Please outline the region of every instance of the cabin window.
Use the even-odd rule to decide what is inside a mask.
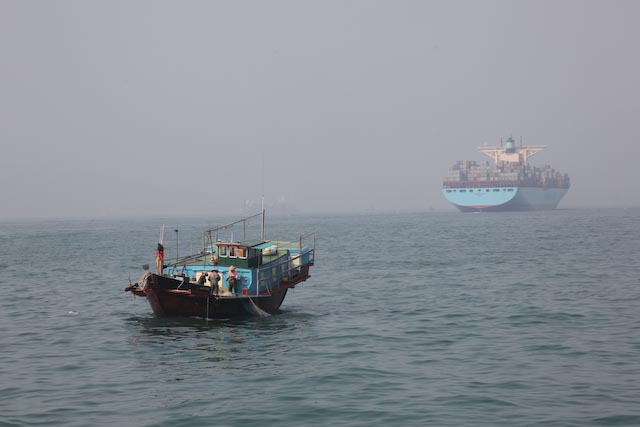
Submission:
[[[498,192],[501,190],[499,189],[493,189],[494,192]]]
[[[446,192],[450,193],[452,190],[446,190]]]
[[[245,259],[247,258],[247,248],[237,248],[237,254],[238,258]]]
[[[229,258],[237,258],[237,254],[236,252],[237,248],[232,246],[233,247],[229,247]]]
[[[460,190],[460,192],[466,192],[466,190]]]
[[[511,188],[506,191],[510,191],[509,192],[515,191]]]
[[[219,246],[219,256],[222,257],[227,257],[228,255],[228,247],[226,246]]]
[[[490,192],[490,190],[488,189],[484,190],[487,192]]]

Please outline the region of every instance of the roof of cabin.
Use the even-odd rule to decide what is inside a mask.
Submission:
[[[218,246],[237,246],[253,248],[258,249],[263,249],[268,247],[272,245],[269,243],[253,243],[235,242],[231,242],[219,241],[221,242],[216,242],[214,243]]]
[[[256,249],[264,249],[268,248],[274,244],[271,242],[261,242],[263,243],[259,243],[253,246],[252,247]]]

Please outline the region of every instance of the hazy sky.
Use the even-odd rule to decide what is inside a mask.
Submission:
[[[77,216],[217,214],[238,212],[245,200],[259,200],[263,190],[268,204],[283,197],[300,211],[354,211],[366,209],[418,210],[451,208],[441,194],[441,183],[449,167],[458,159],[484,159],[476,147],[511,135],[528,143],[548,145],[547,150],[533,158],[532,164],[548,164],[571,175],[572,186],[559,207],[640,206],[640,1],[326,1],[48,1],[0,0],[0,218]]]

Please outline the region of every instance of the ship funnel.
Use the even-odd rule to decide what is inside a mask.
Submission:
[[[506,141],[505,148],[506,153],[513,153],[516,151],[515,144],[513,138],[510,138]]]

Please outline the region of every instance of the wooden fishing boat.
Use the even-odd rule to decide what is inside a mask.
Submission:
[[[209,318],[228,318],[237,316],[256,315],[264,316],[275,313],[281,305],[288,290],[310,278],[309,270],[314,264],[315,238],[312,234],[300,237],[294,242],[264,239],[264,208],[261,213],[224,225],[207,230],[203,234],[203,249],[197,253],[169,260],[164,258],[163,228],[157,252],[155,273],[147,270],[137,281],[124,290],[138,296],[146,297],[154,313],[159,316],[191,316]],[[233,241],[233,231],[230,239],[225,240],[220,236],[239,226],[246,232],[246,222],[261,216],[262,233],[258,241]]]

